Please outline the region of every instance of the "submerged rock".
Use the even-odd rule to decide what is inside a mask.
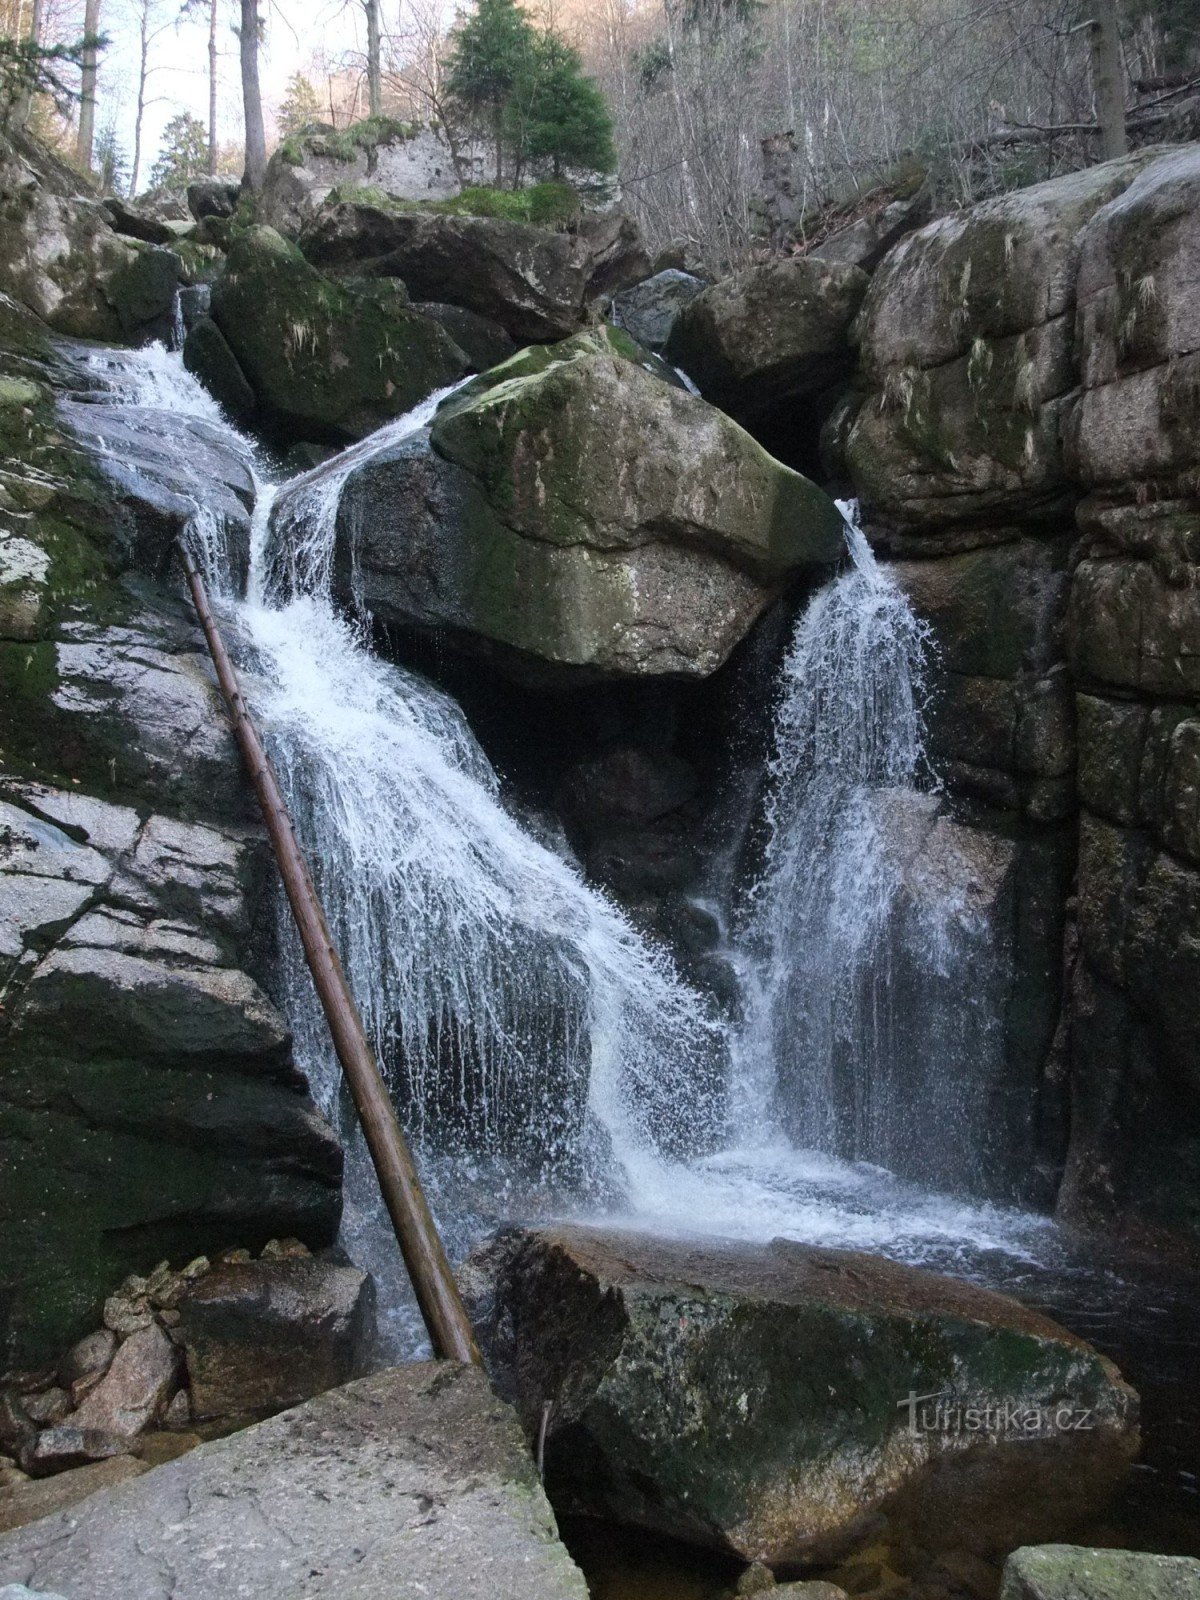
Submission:
[[[438,324],[412,310],[403,287],[388,279],[370,282],[330,280],[306,261],[301,252],[272,229],[259,226],[239,235],[229,253],[225,271],[212,288],[211,315],[256,396],[265,420],[278,430],[298,432],[302,437],[347,441],[366,435],[388,419],[405,413],[431,392],[454,381],[468,369],[465,355]]]
[[[368,1275],[351,1266],[312,1258],[218,1264],[195,1283],[179,1302],[182,1317],[177,1336],[185,1349],[193,1419],[268,1413],[287,1408],[345,1383],[365,1370],[376,1332],[374,1284]]]
[[[1056,1324],[999,1295],[869,1256],[777,1241],[766,1247],[675,1242],[608,1230],[562,1227],[504,1232],[478,1250],[464,1273],[500,1392],[513,1399],[531,1435],[544,1428],[546,1484],[557,1508],[626,1521],[775,1567],[833,1560],[885,1517],[894,1535],[933,1550],[950,1543],[988,1554],[1063,1529],[1104,1502],[1137,1450],[1137,1399],[1107,1360]]]
[[[557,1538],[555,1523],[515,1417],[491,1392],[481,1370],[449,1363],[424,1363],[375,1374],[230,1437],[207,1444],[131,1482],[95,1495],[70,1511],[0,1537],[0,1582],[18,1581],[96,1600],[120,1600],[159,1589],[166,1569],[176,1594],[198,1600],[250,1593],[262,1600],[292,1600],[299,1594],[362,1600],[413,1594],[428,1600],[476,1600],[483,1586],[491,1600],[587,1600],[584,1579]]]
[[[1200,1559],[1104,1548],[1096,1549],[1066,1545],[1042,1545],[1018,1549],[1009,1556],[1004,1569],[1000,1600],[1197,1600],[1200,1595]]]
[[[577,337],[551,350],[529,350],[469,386],[440,409],[429,433],[367,456],[346,478],[337,523],[336,586],[386,622],[453,630],[457,637],[504,646],[517,664],[630,676],[703,676],[717,669],[771,599],[804,570],[835,561],[843,549],[843,522],[831,501],[806,479],[777,463],[724,414],[646,371],[627,335],[607,330]],[[275,507],[277,537],[288,539],[286,494]]]

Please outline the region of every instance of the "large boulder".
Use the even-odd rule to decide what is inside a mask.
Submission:
[[[340,442],[360,438],[466,372],[468,361],[441,326],[411,309],[402,286],[388,280],[366,283],[332,280],[311,266],[295,247],[270,228],[256,227],[239,236],[229,253],[226,269],[212,290],[211,316],[258,401],[265,422],[281,434]]]
[[[478,1250],[463,1273],[500,1390],[512,1399],[530,1432],[543,1435],[546,1485],[557,1506],[635,1524],[774,1567],[827,1562],[888,1520],[888,1542],[911,1541],[928,1551],[952,1544],[986,1555],[1063,1529],[1104,1502],[1137,1450],[1136,1399],[1108,1361],[1065,1330],[1005,1297],[868,1256],[777,1241],[768,1246],[707,1245],[565,1226],[505,1232]]]
[[[858,492],[874,515],[898,526],[933,529],[951,524],[1047,520],[1060,513],[1073,499],[1063,454],[1062,426],[1078,376],[1074,327],[1075,290],[1083,230],[1095,213],[1128,186],[1151,157],[1140,154],[997,197],[910,234],[889,253],[871,281],[859,326],[862,374],[868,392],[848,438],[847,458]]]
[[[0,1582],[105,1600],[160,1592],[165,1571],[179,1600],[215,1600],[238,1593],[276,1600],[305,1596],[360,1600],[381,1596],[422,1596],[426,1600],[475,1600],[482,1586],[494,1600],[586,1600],[586,1583],[562,1544],[525,1441],[510,1410],[493,1396],[480,1369],[448,1363],[425,1363],[379,1372],[227,1438],[202,1445],[181,1458],[0,1538]]]
[[[597,674],[703,676],[717,669],[767,604],[800,572],[835,560],[844,549],[841,516],[823,492],[776,462],[724,414],[644,370],[639,353],[623,335],[609,329],[518,356],[454,396],[438,411],[429,434],[369,453],[346,476],[338,515],[335,584],[385,622],[451,631],[461,638],[503,647],[516,665]],[[276,504],[272,522],[277,547],[295,536],[287,493]],[[313,481],[298,490],[302,510]]]
[[[561,339],[575,332],[582,324],[594,266],[592,251],[585,237],[500,219],[406,209],[354,200],[323,205],[307,226],[301,240],[306,255],[318,268],[401,278],[414,300],[447,301],[495,321],[520,342]]]
[[[612,319],[643,347],[655,353],[663,353],[675,323],[682,311],[706,289],[705,280],[678,269],[667,268],[616,294],[613,299]]]
[[[674,323],[666,348],[667,358],[684,370],[707,398],[740,417],[754,417],[784,401],[815,395],[847,376],[854,363],[848,332],[869,283],[861,269],[805,257],[774,260],[747,269],[710,287],[689,302]]]

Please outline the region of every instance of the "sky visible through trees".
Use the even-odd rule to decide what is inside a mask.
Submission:
[[[352,0],[98,0],[101,31],[91,164],[140,189],[180,157],[179,138],[215,126],[217,153],[209,165],[240,175],[245,157],[239,28],[242,15],[259,16],[258,68],[267,148],[314,117],[343,128],[377,110],[389,117],[448,126],[465,120],[490,137],[491,180],[506,184],[585,165],[617,168],[623,193],[653,240],[689,239],[709,264],[743,259],[761,237],[762,140],[792,132],[799,207],[832,198],[851,204],[882,177],[931,172],[951,204],[1096,159],[1111,145],[1095,126],[1156,96],[1176,94],[1200,73],[1200,0],[525,0]],[[27,38],[33,10],[45,48],[71,51],[96,13],[96,0],[0,0],[0,41]],[[56,131],[60,148],[82,147],[78,97]],[[1093,22],[1111,17],[1107,57],[1096,51]],[[61,72],[79,90],[79,66],[68,54]],[[54,135],[54,111],[41,105],[42,132]],[[368,73],[369,43],[377,39],[378,72]]]

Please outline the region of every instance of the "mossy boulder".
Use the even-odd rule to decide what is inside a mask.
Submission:
[[[329,279],[307,262],[299,250],[271,228],[258,226],[238,236],[230,251],[226,271],[212,288],[211,315],[256,396],[262,416],[277,433],[340,442],[358,439],[462,375],[468,368],[467,358],[440,325],[412,310],[403,287],[390,279],[366,282]]]
[[[790,581],[836,560],[844,549],[843,524],[834,504],[814,485],[776,462],[727,416],[647,370],[645,354],[620,332],[604,329],[552,347],[532,347],[457,392],[438,412],[429,431],[366,457],[345,479],[337,530],[336,583],[385,622],[442,630],[522,664],[560,675],[703,676],[717,669],[762,610]],[[289,496],[284,493],[273,514],[276,539],[288,540]]]
[[[584,236],[499,218],[455,214],[395,205],[382,196],[374,203],[353,200],[325,203],[305,227],[301,242],[307,258],[324,269],[346,273],[362,272],[401,278],[415,300],[434,300],[457,305],[497,322],[517,341],[554,340],[568,336],[581,327],[595,264],[592,247]]]
[[[557,1509],[627,1522],[776,1568],[829,1562],[869,1536],[930,1551],[956,1546],[986,1557],[1065,1528],[1103,1504],[1137,1451],[1137,1400],[1112,1365],[1081,1340],[1006,1297],[877,1258],[778,1240],[766,1247],[674,1241],[612,1230],[564,1227],[508,1230],[478,1249],[462,1272],[499,1392],[513,1401],[531,1433],[544,1430],[545,1485]]]
[[[1005,1564],[1000,1600],[1200,1600],[1200,1559],[1107,1548],[1098,1549],[1067,1545],[1041,1545],[1016,1549]]]

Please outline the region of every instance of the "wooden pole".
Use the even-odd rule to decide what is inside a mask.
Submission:
[[[214,618],[202,578],[181,543],[180,552],[195,608],[206,637],[239,746],[251,776],[312,976],[359,1116],[379,1182],[436,1356],[481,1365],[481,1357],[445,1251],[420,1184],[416,1168],[344,974],[307,863],[297,841],[277,778],[247,707]]]

